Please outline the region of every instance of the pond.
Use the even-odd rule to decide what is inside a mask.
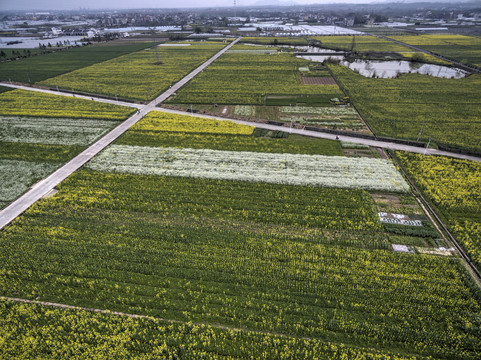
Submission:
[[[49,38],[44,39],[39,37],[0,37],[0,48],[12,49],[27,49],[38,48],[40,44],[48,46],[48,43],[51,43],[54,47],[57,42],[69,41],[71,45],[82,44],[81,39],[85,38],[85,36],[61,36],[63,37]],[[8,42],[18,42],[11,45],[7,45]]]
[[[393,78],[403,73],[416,73],[445,78],[453,78],[458,79],[466,76],[467,72],[458,68],[439,65],[420,63],[400,60],[386,61],[365,60],[357,59],[351,62],[345,60],[344,56],[320,56],[315,55],[311,56],[297,56],[310,61],[321,62],[329,59],[335,59],[340,61],[340,64],[348,67],[352,70],[366,77]]]

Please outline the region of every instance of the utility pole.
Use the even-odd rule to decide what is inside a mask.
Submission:
[[[425,122],[425,119],[423,119],[422,127],[421,128],[418,136],[417,141],[419,141],[421,134],[422,133]]]
[[[427,145],[424,151],[424,154],[422,155],[426,155],[427,150],[432,139],[432,137],[430,137]]]

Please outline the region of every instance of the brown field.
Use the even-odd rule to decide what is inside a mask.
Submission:
[[[303,84],[308,85],[335,85],[337,84],[334,79],[333,77],[305,77],[301,76],[301,80]]]

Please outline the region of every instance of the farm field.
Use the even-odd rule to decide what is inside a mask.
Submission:
[[[479,163],[443,157],[423,157],[417,154],[399,153],[397,155],[403,166],[433,204],[440,215],[449,226],[458,240],[481,270],[481,179],[479,175],[481,171],[481,167]]]
[[[0,86],[0,93],[7,92],[7,91],[11,91],[12,89],[12,88]]]
[[[61,75],[41,81],[40,84],[70,90],[72,89],[92,93],[101,94],[134,100],[152,100],[180,79],[223,48],[227,44],[201,42],[203,43],[192,43],[186,47],[171,46],[153,47],[122,56]]]
[[[104,44],[86,46],[59,51],[53,53],[34,56],[29,58],[2,63],[0,63],[0,81],[7,81],[9,80],[22,83],[36,83],[61,74],[66,73],[104,61],[153,46],[156,43],[148,42],[139,42],[141,43],[121,44],[117,46],[108,46]]]
[[[410,51],[410,49],[406,47],[384,39],[366,35],[367,36],[354,36],[354,51],[365,52],[401,52]],[[309,43],[315,43],[325,48],[337,50],[351,50],[353,42],[353,36],[314,36],[309,38]],[[297,45],[304,46],[308,45],[308,41],[304,38],[266,37],[243,37],[241,42],[250,43],[272,45],[276,45],[276,39],[278,44],[287,45]]]
[[[270,153],[281,153],[286,152],[295,154],[342,155],[341,147],[338,142],[292,135],[286,138],[275,138],[276,134],[266,132],[256,131],[254,127],[250,126],[237,125],[233,123],[203,119],[198,119],[183,115],[174,115],[161,112],[151,112],[140,122],[136,124],[116,141],[116,144],[122,145],[175,147],[180,148],[242,151],[252,151]]]
[[[307,39],[302,37],[248,37],[246,36],[241,39],[240,43],[251,44],[272,45],[276,45],[276,39],[278,44],[291,45],[307,45],[308,43]]]
[[[434,143],[478,151],[481,151],[481,121],[479,89],[481,85],[481,75],[473,75],[460,79],[446,79],[414,74],[403,74],[399,78],[387,79],[377,79],[367,78],[355,73],[346,67],[329,65],[333,75],[376,135],[416,140],[422,127],[421,140],[427,142],[430,136]]]
[[[411,35],[393,36],[392,38],[399,41],[422,48],[429,51],[457,60],[463,63],[470,64],[477,66],[481,66],[481,37],[447,34],[439,35],[425,35]]]
[[[88,144],[92,143],[118,124],[135,110],[114,105],[92,102],[80,99],[16,90],[0,94],[1,111],[0,116],[0,209],[26,191],[33,184],[52,172],[84,149]],[[28,114],[32,116],[18,116]]]
[[[0,93],[0,116],[50,117],[71,118],[82,118],[108,120],[122,120],[128,118],[136,109],[110,104],[90,101],[78,98],[41,93],[22,90],[14,90]]]
[[[52,359],[67,358],[73,359],[107,357],[111,359],[144,359],[146,355],[167,358],[181,358],[225,359],[226,355],[237,359],[262,358],[296,358],[327,359],[345,357],[350,358],[355,357],[360,359],[378,357],[403,360],[413,358],[402,356],[385,351],[363,349],[356,346],[348,346],[328,343],[318,340],[279,336],[272,334],[230,330],[201,325],[169,323],[153,319],[136,319],[109,314],[98,314],[81,310],[48,308],[31,304],[19,304],[0,300],[0,336],[5,339],[0,348],[0,356],[5,357],[16,357]],[[19,343],[25,338],[29,338],[30,342],[28,347],[23,347],[19,352]]]
[[[94,170],[95,162],[104,159],[118,160],[112,153],[117,147],[139,146],[130,133],[149,131],[154,139],[166,132],[188,135],[197,133],[248,138],[256,132],[252,127],[155,113],[145,118],[92,161],[90,167],[76,172],[60,185],[55,196],[39,201],[0,234],[0,295],[120,311],[194,323],[167,325],[151,319],[130,319],[70,310],[47,311],[34,305],[16,305],[2,301],[2,331],[38,338],[39,324],[66,326],[71,322],[89,325],[96,336],[92,349],[100,342],[104,346],[103,335],[113,329],[126,329],[116,341],[119,351],[150,351],[151,347],[164,339],[168,345],[161,350],[175,354],[181,341],[187,354],[200,354],[207,349],[213,359],[228,337],[230,346],[221,353],[241,357],[263,351],[261,357],[278,358],[281,351],[286,351],[286,357],[307,357],[314,353],[319,357],[341,356],[411,358],[477,359],[481,350],[476,328],[481,310],[479,292],[457,257],[429,255],[415,251],[405,253],[393,251],[392,244],[413,244],[413,237],[432,238],[438,235],[411,232],[415,226],[406,226],[406,234],[398,233],[381,222],[376,197],[396,198],[404,212],[418,213],[418,208],[410,208],[414,200],[405,190],[384,191],[366,189],[307,186],[240,181],[241,172],[232,181],[190,176],[167,176],[128,172],[110,167]],[[145,154],[162,154],[169,148],[160,141],[142,145]],[[260,138],[266,141],[275,140],[288,156],[295,156],[298,152],[289,149],[289,138]],[[19,329],[11,325],[11,319],[22,315],[31,327]],[[194,325],[196,322],[245,329],[239,332]],[[64,340],[81,348],[84,336]],[[152,339],[151,331],[166,326],[160,338]],[[43,344],[36,342],[35,348],[45,350]],[[137,340],[129,344],[130,334]]]
[[[388,40],[372,36],[317,36],[312,39],[319,41],[323,47],[338,50],[351,50],[354,40],[354,51],[363,52],[397,52],[410,51],[410,49],[404,46],[395,43]]]
[[[299,68],[307,66],[309,62],[286,53],[268,54],[257,51],[248,53],[242,52],[232,52],[225,54],[217,60],[202,73],[183,88],[172,98],[168,102],[172,103],[193,104],[238,104],[260,105],[265,104],[266,97],[273,96],[301,99],[310,95],[319,104],[328,105],[331,98],[342,98],[343,94],[337,85],[304,85],[301,81]],[[245,50],[246,45],[234,45],[232,50],[240,49]],[[260,46],[250,46],[254,50],[262,50]],[[273,50],[266,47],[265,50]]]
[[[370,134],[370,132],[354,108],[348,105],[342,106],[317,106],[314,98],[312,102],[313,106],[306,106],[306,103],[296,103],[300,99],[291,98],[294,106],[284,106],[268,105],[264,106],[248,105],[228,105],[216,106],[204,104],[192,104],[192,111],[219,117],[235,118],[259,122],[271,121],[280,122],[289,125],[292,120],[293,126],[297,127],[305,125],[347,131],[353,131]],[[163,105],[163,107],[186,111],[190,112],[191,106],[184,104]],[[283,104],[289,102],[290,98],[269,98],[266,102]],[[303,98],[302,101],[310,99],[308,98]]]

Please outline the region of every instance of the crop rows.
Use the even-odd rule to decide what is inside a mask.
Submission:
[[[91,143],[112,128],[115,123],[110,121],[87,119],[71,119],[49,118],[8,117],[0,117],[0,142],[12,142],[33,143],[52,144],[75,145],[86,145]]]
[[[57,166],[51,163],[44,163],[14,160],[0,159],[0,201],[5,202],[12,201],[23,193],[37,180],[41,179],[54,170]]]
[[[207,134],[241,135],[252,135],[254,128],[253,126],[238,124],[231,121],[221,121],[213,119],[202,118],[183,115],[171,114],[157,111],[149,113],[144,119],[130,128],[129,131],[172,132]]]
[[[354,47],[352,50],[362,52],[394,52],[409,51],[410,49],[406,47],[384,39],[371,36],[349,36],[318,36],[310,37],[309,43],[313,43],[322,47],[338,50],[351,50],[354,39]],[[288,38],[284,37],[280,38],[270,37],[243,37],[241,41],[248,43],[275,45],[277,43],[285,45],[297,45],[304,46],[308,45],[308,41],[304,38],[297,37],[295,38]]]
[[[78,98],[59,96],[43,93],[21,90],[8,91],[0,94],[0,115],[9,116],[44,117],[76,118],[110,120],[120,120],[125,119],[135,112],[135,109],[111,104],[90,101]]]
[[[286,113],[308,114],[312,114],[330,116],[358,116],[354,108],[348,107],[316,107],[294,106],[284,106],[280,107],[280,111]]]
[[[480,150],[481,119],[479,115],[479,108],[481,104],[481,99],[478,95],[478,90],[481,86],[481,75],[474,74],[462,79],[446,79],[416,74],[403,74],[399,78],[389,79],[371,79],[355,73],[344,66],[330,66],[331,71],[340,85],[350,98],[363,118],[370,126],[376,135],[416,140],[421,133],[420,139],[427,142],[429,137],[436,143],[475,150]]]
[[[107,60],[152,46],[155,43],[149,42],[137,42],[137,43],[113,46],[105,46],[101,44],[90,46],[84,46],[77,48],[72,48],[67,50],[57,51],[53,53],[30,57],[25,59],[2,63],[0,63],[0,80],[5,81],[9,80],[24,83],[35,83],[65,73],[84,67]]]
[[[475,36],[471,36],[448,34],[438,34],[434,35],[430,34],[425,34],[421,35],[414,35],[394,36],[393,39],[422,48],[426,50],[452,58],[464,63],[481,66],[481,39]]]
[[[328,140],[311,138],[293,135],[283,139],[255,137],[247,134],[252,132],[252,126],[236,125],[231,122],[208,120],[199,120],[193,117],[182,115],[177,115],[160,112],[151,112],[143,120],[139,122],[117,140],[115,144],[160,147],[168,147],[239,151],[249,151],[275,153],[289,153],[335,155],[343,155],[338,142]],[[148,125],[156,123],[155,127]]]
[[[0,209],[26,191],[36,181],[41,179],[77,154],[87,145],[91,143],[116,125],[135,110],[128,108],[67,97],[16,90],[0,93]],[[12,116],[13,115],[29,115],[28,117]]]
[[[420,187],[427,197],[435,206],[447,222],[457,238],[477,265],[481,268],[481,179],[479,175],[481,171],[481,163],[442,157],[424,157],[415,154],[397,153],[402,162],[403,166]]]
[[[272,154],[268,153],[225,151],[205,149],[193,149],[161,148],[121,145],[112,145],[88,163],[88,167],[98,171],[111,171],[125,173],[191,177],[227,180],[238,180],[254,182],[265,182],[283,184],[366,189],[383,191],[402,192],[408,191],[409,187],[392,163],[383,159],[337,157],[317,155],[285,154]]]
[[[275,55],[235,53],[227,53],[218,59],[201,74],[194,79],[181,90],[169,101],[175,103],[198,103],[243,104],[263,104],[266,95],[293,95],[297,96],[311,94],[323,97],[325,101],[337,97],[343,96],[337,85],[302,85],[298,68],[306,65],[308,62],[285,53]]]
[[[151,100],[161,93],[220,50],[226,44],[218,43],[205,43],[199,44],[193,43],[189,47],[162,47],[152,48],[122,56],[42,81],[41,84],[54,87],[58,85],[61,88],[79,90],[94,93],[103,94],[136,100]]]
[[[354,51],[365,52],[400,52],[410,50],[406,47],[395,43],[388,40],[372,36],[318,36],[313,38],[314,39],[320,42],[321,46],[338,50],[351,50],[354,41]]]
[[[380,349],[397,349],[411,353],[445,357],[476,358],[481,350],[474,328],[481,307],[458,261],[440,257],[394,253],[390,251],[336,246],[328,241],[329,230],[342,229],[364,233],[366,243],[381,231],[368,194],[361,191],[165,177],[98,173],[81,170],[63,183],[55,197],[41,201],[0,235],[0,280],[2,294],[131,312],[185,321],[215,323],[373,347]],[[268,233],[256,224],[318,227],[328,233],[309,239],[301,234],[289,236],[279,229],[279,234]],[[229,228],[223,227],[225,219],[233,222]]]
[[[289,121],[293,120],[301,124],[311,124],[330,127],[356,129],[363,128],[366,126],[360,120],[356,110],[350,107],[319,107],[297,106],[284,106],[279,108],[279,111],[285,115],[279,117],[279,120],[284,121]],[[296,113],[295,117],[291,115]]]
[[[31,358],[56,359],[60,358],[79,359],[104,357],[111,359],[143,359],[147,356],[169,359],[175,358],[218,359],[232,358],[239,359],[249,359],[253,357],[267,359],[286,359],[307,358],[316,360],[346,357],[362,360],[376,358],[399,360],[415,358],[385,351],[382,352],[364,348],[329,343],[314,339],[303,339],[251,332],[220,329],[203,325],[168,323],[151,318],[135,319],[129,317],[110,314],[99,314],[82,310],[49,308],[33,304],[18,304],[8,301],[0,301],[0,336],[5,340],[0,347],[0,356],[4,358]],[[28,341],[29,346],[21,346]]]

